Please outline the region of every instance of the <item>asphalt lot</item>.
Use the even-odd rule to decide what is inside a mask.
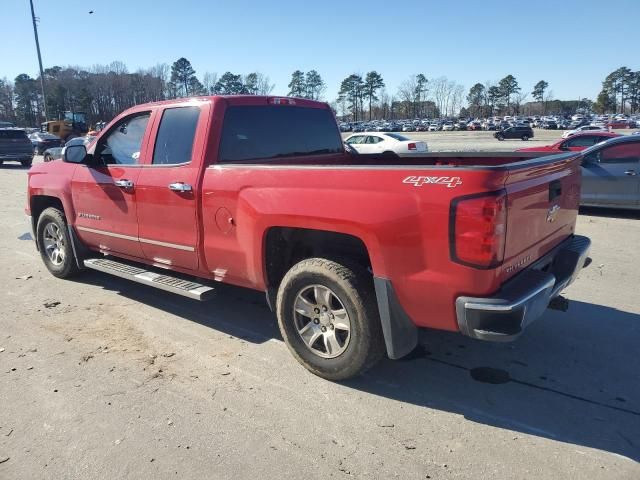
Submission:
[[[549,311],[513,344],[480,343],[455,334],[424,330],[421,349],[404,361],[385,360],[363,377],[339,385],[311,376],[289,355],[261,293],[221,286],[217,300],[202,304],[98,273],[87,273],[70,282],[56,279],[47,273],[33,245],[23,215],[27,170],[9,163],[0,168],[0,193],[4,201],[0,216],[3,233],[0,240],[0,479],[228,478],[379,478],[640,479],[640,371],[637,364],[640,339],[640,259],[640,214],[589,209],[580,214],[577,231],[593,238],[592,264],[565,293],[572,302],[568,313]],[[426,133],[433,143],[466,150],[490,145],[482,133]],[[509,141],[497,145],[518,148],[525,142]]]

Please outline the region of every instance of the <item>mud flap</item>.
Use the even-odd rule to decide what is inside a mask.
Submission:
[[[418,329],[403,309],[398,300],[390,280],[374,277],[374,284],[381,321],[388,357],[391,359],[399,359],[411,352],[418,345]]]

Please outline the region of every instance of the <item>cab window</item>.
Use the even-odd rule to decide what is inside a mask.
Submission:
[[[588,147],[593,145],[597,143],[597,142],[600,137],[586,136],[581,136],[570,139],[564,143],[564,147]]]
[[[96,157],[104,164],[108,165],[112,164],[131,165],[140,164],[140,153],[144,136],[150,116],[149,112],[142,113],[130,116],[120,121],[100,143],[96,148]]]
[[[632,142],[628,143],[625,143],[609,146],[600,151],[600,157],[599,159],[600,163],[638,163],[640,160],[640,142]]]
[[[157,134],[152,163],[155,165],[168,165],[189,163],[191,159],[193,144],[198,120],[200,113],[200,108],[193,106],[166,109],[163,113],[161,122]]]
[[[364,143],[364,141],[366,137],[361,135],[357,135],[357,136],[350,137],[346,142],[346,143],[351,144],[359,144]]]

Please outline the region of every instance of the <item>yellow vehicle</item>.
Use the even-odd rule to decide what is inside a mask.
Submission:
[[[65,141],[65,142],[73,138],[85,135],[88,131],[86,120],[86,114],[82,112],[77,112],[65,111],[62,119],[58,120],[48,121],[41,124],[41,131],[50,133],[59,137]]]

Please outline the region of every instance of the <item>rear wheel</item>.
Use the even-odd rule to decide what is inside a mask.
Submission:
[[[67,278],[73,276],[79,271],[73,251],[65,217],[61,211],[55,208],[51,207],[44,210],[38,219],[36,231],[36,238],[41,257],[45,265],[51,274],[59,278]]]
[[[323,378],[334,381],[347,379],[365,371],[381,358],[385,351],[384,341],[371,276],[365,269],[357,266],[351,267],[327,259],[311,258],[302,261],[292,267],[282,280],[277,294],[277,313],[280,330],[289,349],[296,359],[311,372]]]
[[[44,156],[43,161],[46,162],[50,162],[52,159],[50,155],[51,154],[45,153]]]
[[[522,141],[527,141],[529,140],[529,136],[528,135],[524,135],[521,137]]]
[[[32,164],[32,159],[28,160],[23,160],[20,162],[23,167],[30,167]]]
[[[383,156],[391,158],[396,158],[398,157],[397,153],[396,153],[392,151],[386,151],[382,153]]]

